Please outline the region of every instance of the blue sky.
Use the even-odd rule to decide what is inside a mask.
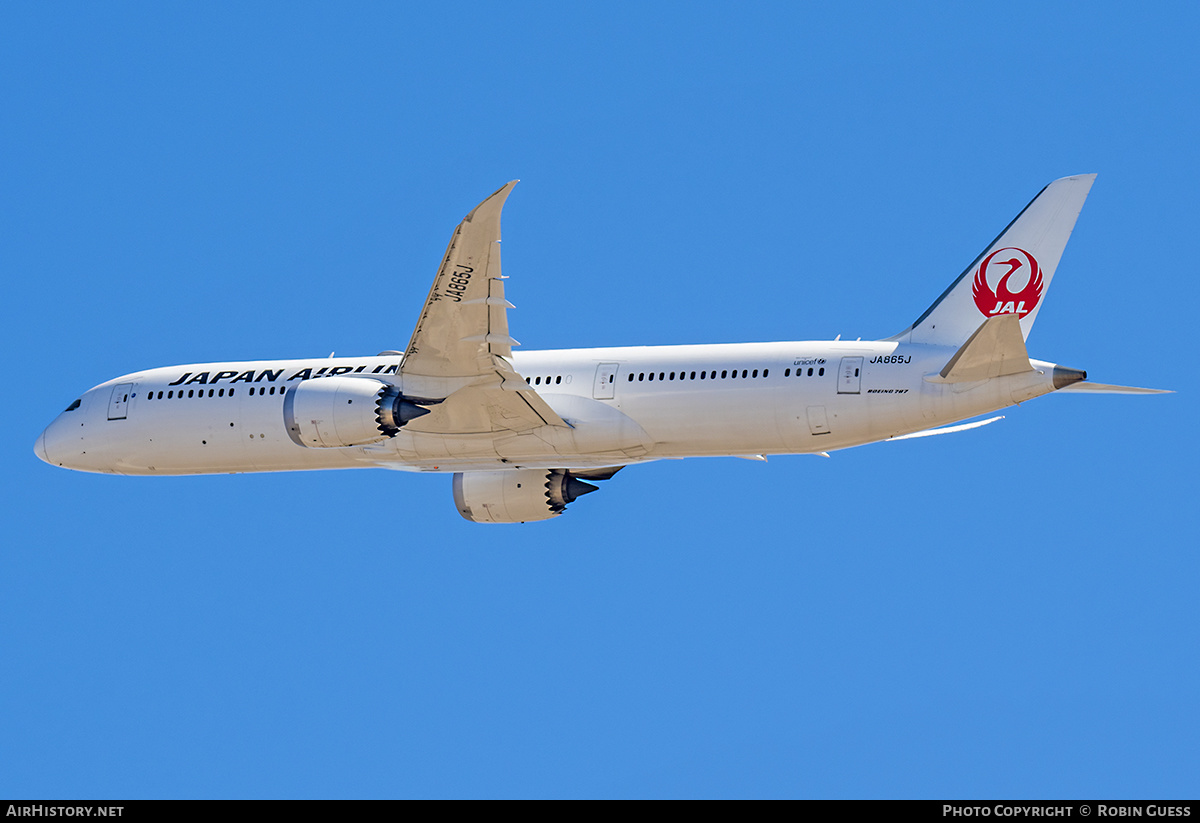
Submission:
[[[7,289],[0,313],[11,384],[4,412],[5,539],[0,569],[0,796],[95,797],[600,796],[1003,797],[1196,797],[1200,774],[1194,329],[1199,10],[1192,4],[868,4],[810,9],[798,4],[464,4],[440,10],[391,4],[61,4],[0,7],[0,263]],[[1178,389],[1171,397],[1045,397],[978,431],[810,457],[671,461],[626,470],[556,521],[520,527],[472,526],[454,512],[449,478],[369,471],[175,478],[115,478],[53,470],[32,455],[36,434],[84,388],[138,368],[212,360],[363,354],[404,346],[454,223],[505,180],[521,178],[503,218],[512,332],[527,348],[883,337],[905,328],[1049,179],[1100,173],[1029,341],[1031,356],[1089,370],[1093,380]]]

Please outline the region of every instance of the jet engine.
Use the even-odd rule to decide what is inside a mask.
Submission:
[[[337,376],[303,381],[288,393],[283,408],[285,427],[291,439],[299,445],[311,448],[332,448],[357,446],[384,441],[396,435],[404,424],[417,417],[428,414],[429,410],[405,398],[397,387],[371,378]]]
[[[460,514],[469,521],[480,523],[514,523],[544,520],[557,516],[565,510],[566,506],[580,496],[595,491],[598,487],[581,480],[570,471],[562,469],[524,469],[504,471],[454,473],[453,488],[455,503]],[[606,479],[615,473],[615,469],[600,471],[594,479]]]

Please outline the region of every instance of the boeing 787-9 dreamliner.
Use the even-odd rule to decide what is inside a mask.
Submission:
[[[1052,392],[1151,393],[1155,390],[1089,383],[1085,372],[1030,358],[1025,345],[1095,175],[1080,175],[1051,182],[910,327],[887,339],[572,349],[513,353],[500,260],[500,214],[514,180],[477,205],[455,230],[406,349],[367,357],[207,363],[150,369],[114,378],[87,391],[54,420],[36,440],[36,455],[49,464],[78,470],[129,475],[171,475],[379,467],[453,474],[453,496],[460,515],[474,522],[507,523],[549,519],[627,465],[667,458],[823,453],[873,442],[961,431],[999,418],[952,425]]]

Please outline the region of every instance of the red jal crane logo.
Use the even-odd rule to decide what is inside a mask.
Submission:
[[[980,265],[973,283],[973,295],[976,306],[987,317],[1003,314],[1016,314],[1022,319],[1037,307],[1044,290],[1042,276],[1039,265],[1032,255],[1018,247],[1000,248],[986,256]],[[1023,282],[1023,286],[1018,292],[1011,289]],[[989,281],[996,284],[994,291]]]

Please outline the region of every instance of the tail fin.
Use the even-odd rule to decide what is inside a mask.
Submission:
[[[922,315],[910,328],[891,339],[935,345],[960,346],[989,318],[1005,314],[1017,314],[1023,340],[1027,339],[1081,209],[1096,176],[1089,174],[1059,179],[1046,186],[1005,229]]]

